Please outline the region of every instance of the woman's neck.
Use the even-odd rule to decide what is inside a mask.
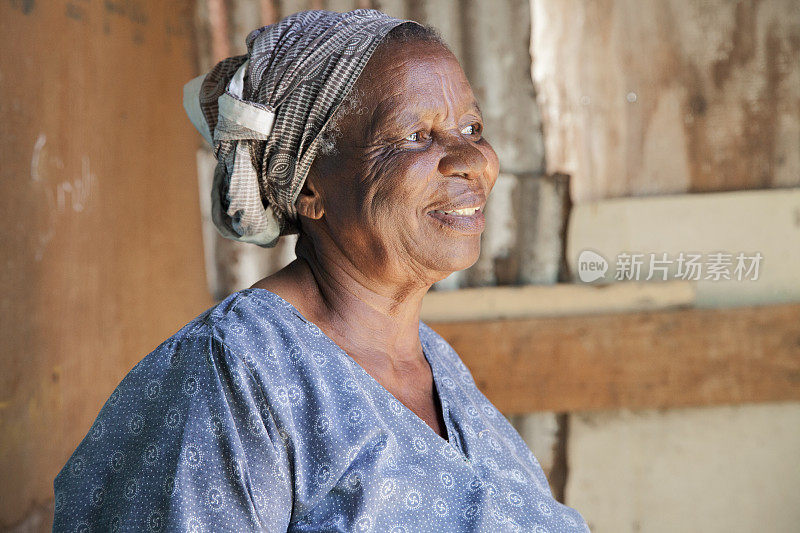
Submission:
[[[365,276],[343,256],[321,254],[299,242],[296,250],[298,258],[276,274],[255,285],[267,288],[285,289],[287,298],[308,320],[313,322],[352,356],[377,369],[389,370],[420,364],[423,360],[419,334],[419,317],[422,300],[431,285],[415,284],[400,285],[375,282]]]

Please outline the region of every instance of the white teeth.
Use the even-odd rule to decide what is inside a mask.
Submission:
[[[449,211],[437,210],[434,212],[451,215],[455,215],[470,216],[480,209],[476,207],[477,208],[468,208]]]

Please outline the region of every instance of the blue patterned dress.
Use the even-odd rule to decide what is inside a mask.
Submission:
[[[448,440],[441,437],[383,387],[317,327],[280,296],[263,289],[247,289],[233,294],[196,318],[138,363],[113,392],[82,442],[55,479],[55,531],[288,531],[427,532],[498,531],[569,532],[588,530],[580,514],[554,500],[539,463],[509,423],[476,387],[471,375],[454,350],[422,321],[418,332],[441,402]]]

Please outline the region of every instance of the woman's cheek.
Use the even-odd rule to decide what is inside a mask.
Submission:
[[[391,151],[389,153],[371,158],[365,173],[365,191],[364,198],[369,202],[376,215],[380,213],[392,213],[399,220],[414,216],[421,210],[437,200],[434,189],[436,180],[431,187],[431,181],[437,178],[438,159],[431,153]]]

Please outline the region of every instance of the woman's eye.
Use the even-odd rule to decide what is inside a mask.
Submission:
[[[420,135],[419,132],[414,132],[406,137],[405,140],[406,140],[414,142],[418,141],[420,139]]]

